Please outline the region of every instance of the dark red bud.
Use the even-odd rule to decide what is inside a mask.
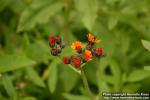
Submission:
[[[100,58],[103,54],[103,52],[102,48],[97,48],[97,54]]]
[[[56,35],[55,38],[57,44],[60,44],[61,42],[61,37],[58,35]]]
[[[63,57],[62,60],[64,64],[69,64],[70,62],[70,58],[66,57]]]
[[[82,57],[79,53],[79,56],[78,54],[76,58],[78,59],[82,59]]]
[[[57,56],[58,54],[58,50],[55,48],[54,47],[51,51],[51,53],[53,56]]]
[[[86,47],[87,50],[91,50],[92,48],[92,44],[87,44]]]
[[[50,47],[53,47],[55,44],[55,37],[50,37],[49,39],[49,43]]]
[[[91,51],[92,55],[95,55],[96,53],[96,49],[92,49]]]
[[[70,56],[69,58],[72,62],[72,60],[74,57],[75,56]]]
[[[103,52],[102,48],[95,48],[97,49],[93,49],[92,52],[92,53],[98,57],[102,57],[103,56]]]
[[[77,48],[76,46],[76,50],[80,55],[82,53],[82,49],[79,45]]]

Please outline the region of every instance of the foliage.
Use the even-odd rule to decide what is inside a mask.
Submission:
[[[102,40],[101,44],[96,46],[104,48],[107,56],[101,59],[100,61],[96,60],[88,63],[85,67],[86,75],[92,92],[102,97],[101,93],[105,91],[110,92],[142,92],[150,90],[150,78],[149,70],[144,70],[142,67],[150,65],[150,53],[146,50],[150,49],[150,27],[150,0],[0,0],[0,100],[67,100],[88,100],[89,98],[86,93],[79,75],[56,58],[52,57],[49,49],[48,38],[53,35],[59,34],[65,41],[69,41],[68,45],[75,40],[79,40],[83,42],[88,41],[84,38],[89,31]],[[74,52],[68,47],[62,53],[63,57],[70,55]],[[143,44],[146,49],[143,48],[142,44]],[[149,66],[144,68],[149,69]]]
[[[150,51],[150,42],[146,41],[147,40],[142,40],[142,43],[145,48],[149,51]],[[144,69],[149,70],[150,70],[150,66],[145,66]]]

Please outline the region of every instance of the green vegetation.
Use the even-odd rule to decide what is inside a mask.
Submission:
[[[66,56],[71,55],[75,52],[70,48],[71,43],[77,40],[83,42],[87,42],[86,35],[89,31],[96,37],[101,39],[103,41],[96,47],[102,47],[104,52],[106,53],[106,57],[104,57],[99,60],[94,60],[85,65],[85,73],[91,90],[98,98],[102,98],[102,92],[150,92],[150,66],[150,43],[150,19],[150,0],[0,0],[0,100],[90,100],[90,99],[83,85],[81,77],[73,70],[61,62],[59,58],[51,56],[48,41],[49,41],[49,37],[54,35],[59,34],[67,44],[67,45],[61,55]]]

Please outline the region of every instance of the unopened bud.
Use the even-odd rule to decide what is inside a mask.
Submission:
[[[61,42],[61,37],[58,35],[56,35],[55,38],[57,44],[60,44]]]
[[[58,54],[58,50],[55,48],[54,47],[51,51],[51,53],[53,56],[57,56]]]

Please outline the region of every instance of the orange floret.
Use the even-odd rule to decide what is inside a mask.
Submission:
[[[80,48],[82,48],[82,43],[80,41],[76,41],[72,43],[71,46],[72,49],[77,50]]]
[[[99,43],[101,40],[95,38],[92,34],[88,33],[87,35],[88,41],[94,44],[97,43]]]
[[[87,61],[92,60],[92,56],[93,58],[91,51],[87,50],[85,50],[84,53],[84,60]]]

